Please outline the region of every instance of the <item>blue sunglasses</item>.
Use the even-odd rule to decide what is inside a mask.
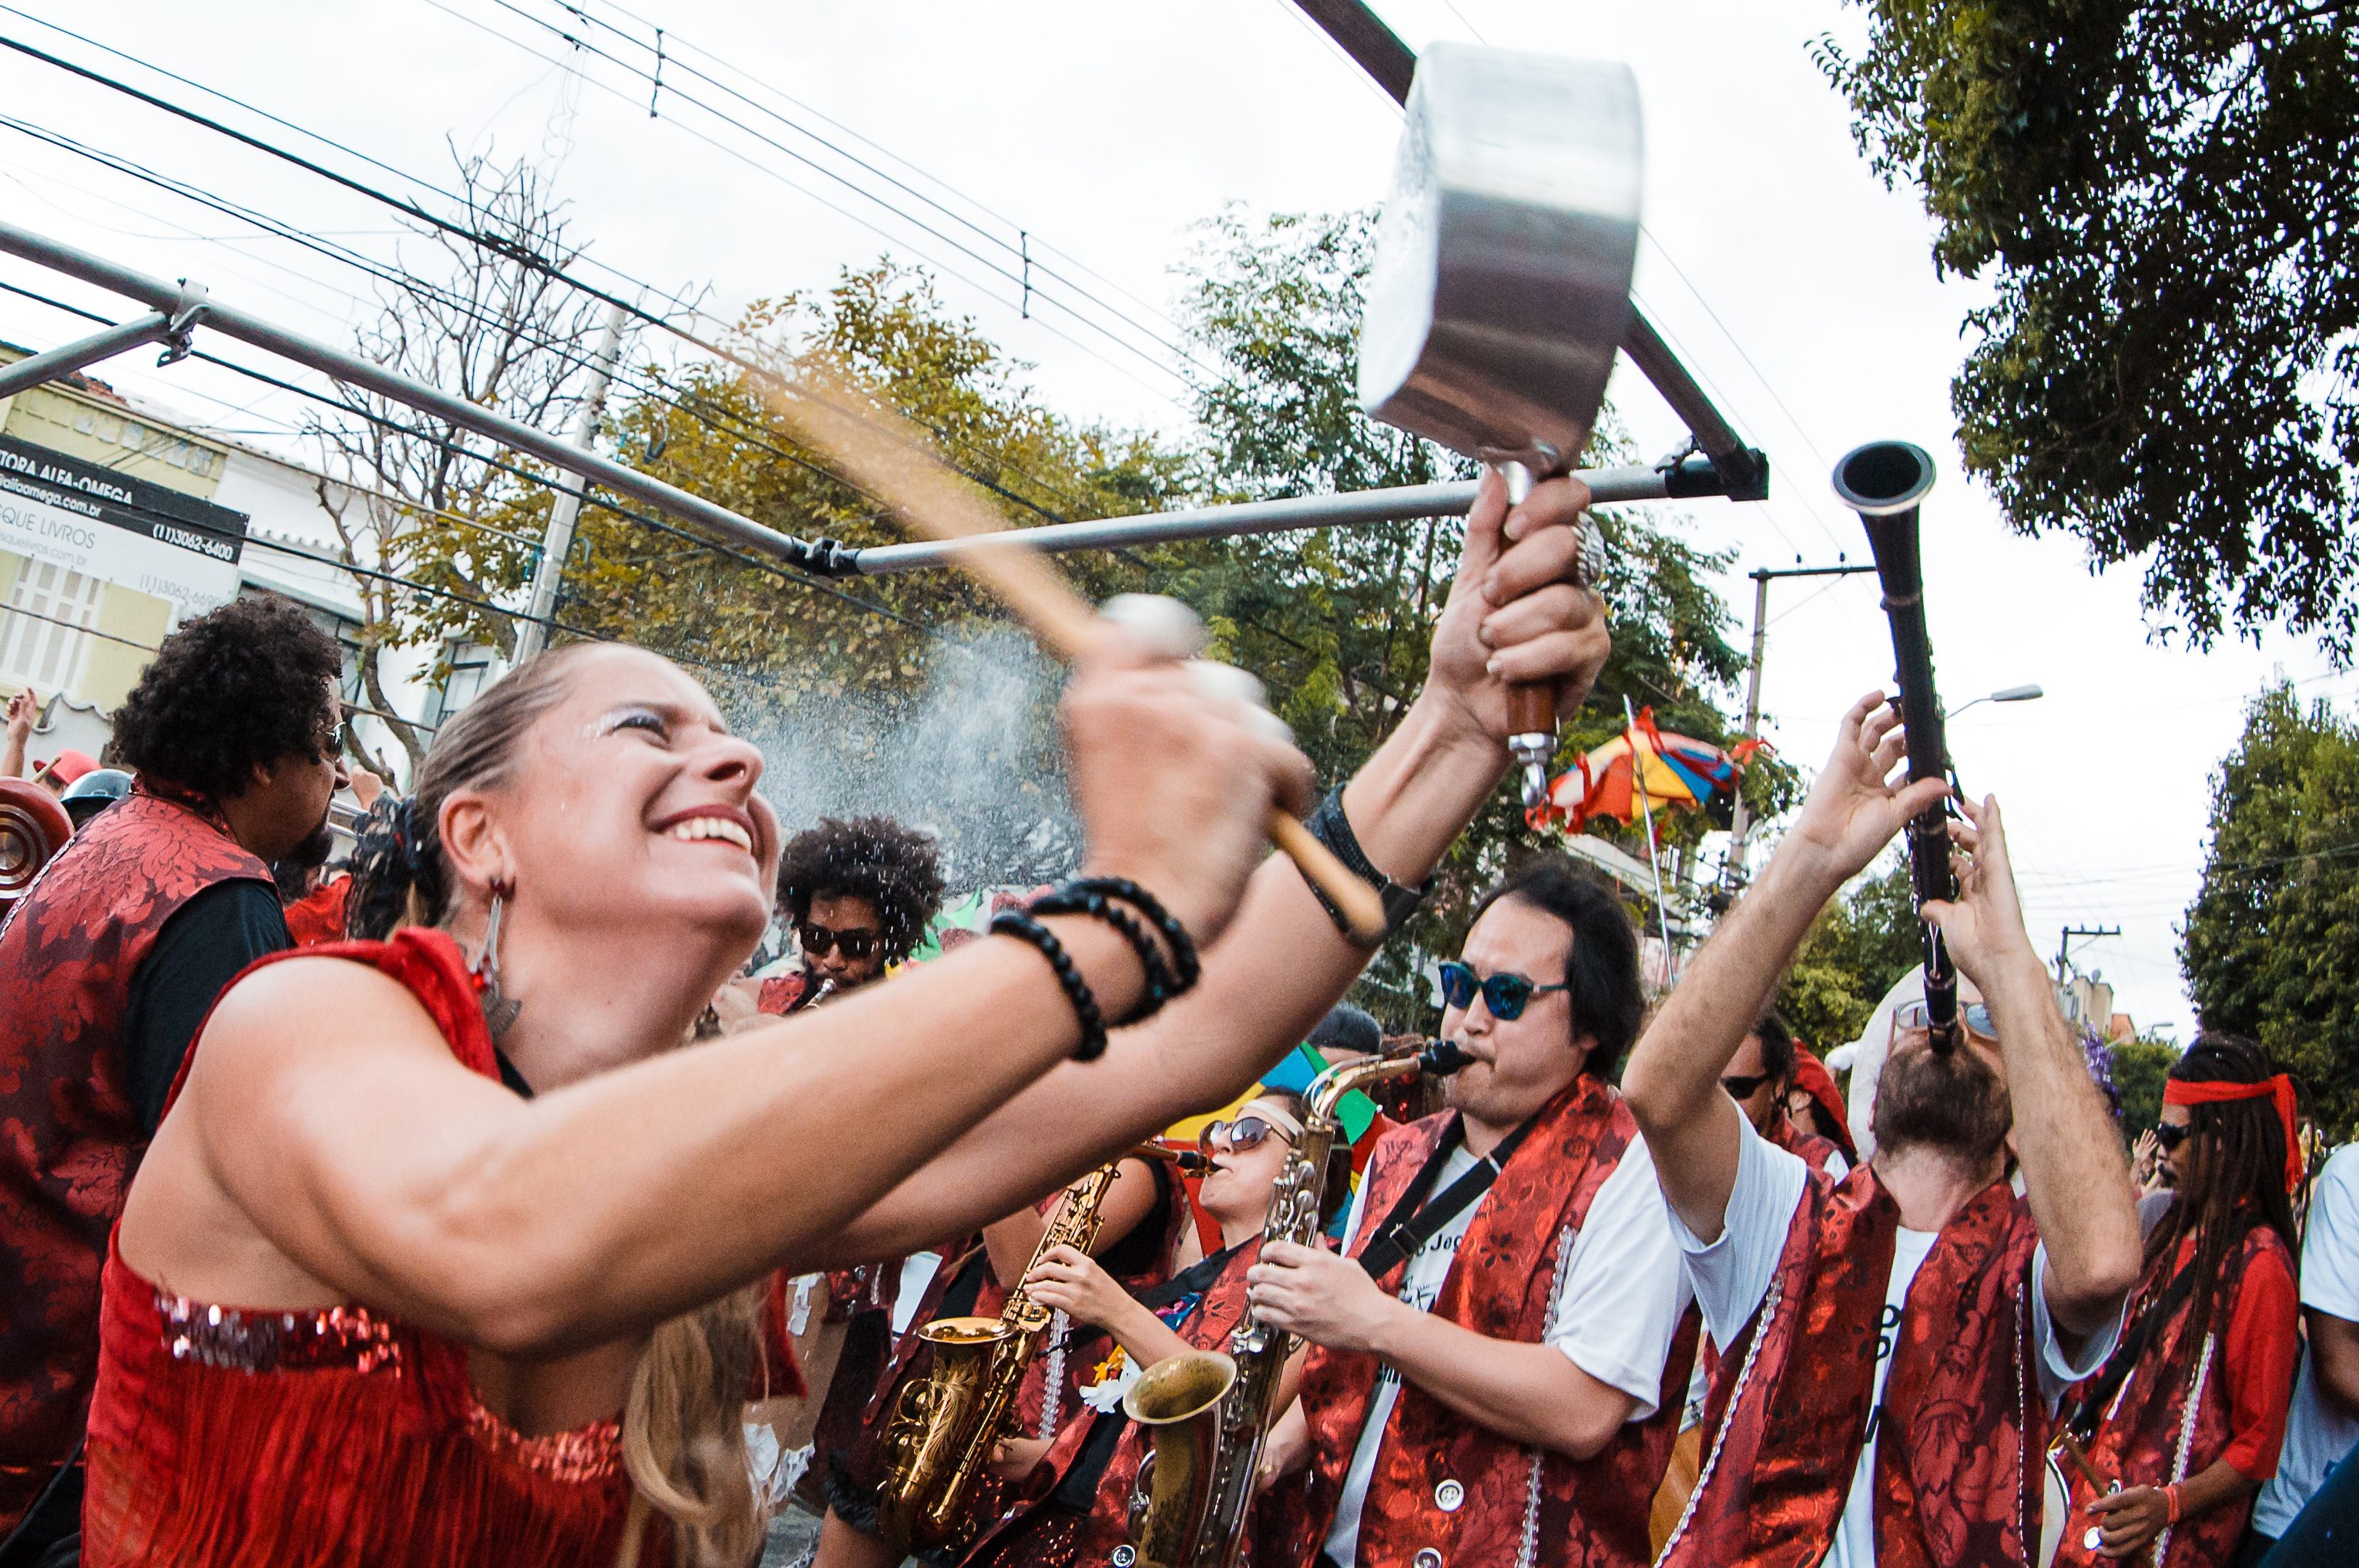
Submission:
[[[1479,990],[1491,1015],[1502,1022],[1517,1019],[1533,996],[1569,989],[1565,984],[1541,985],[1518,973],[1502,972],[1479,979],[1472,968],[1461,962],[1446,961],[1439,965],[1439,979],[1445,1001],[1451,1008],[1467,1009]]]

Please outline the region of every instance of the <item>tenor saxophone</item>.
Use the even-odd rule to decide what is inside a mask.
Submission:
[[[878,1506],[878,1532],[902,1552],[961,1548],[980,1530],[970,1505],[974,1487],[1004,1433],[1017,1393],[1053,1315],[1019,1278],[996,1317],[968,1316],[936,1319],[919,1332],[934,1351],[929,1376],[907,1384],[894,1402],[882,1442],[887,1469]],[[1122,1159],[1150,1158],[1177,1162],[1179,1155],[1153,1145],[1140,1145],[1066,1187],[1030,1261],[1036,1266],[1051,1248],[1068,1245],[1087,1255],[1098,1234],[1102,1207]]]
[[[1249,1312],[1229,1341],[1228,1353],[1183,1351],[1147,1367],[1124,1399],[1125,1413],[1147,1431],[1152,1449],[1136,1476],[1129,1505],[1129,1536],[1138,1568],[1234,1568],[1243,1551],[1245,1518],[1286,1361],[1295,1346],[1294,1337]],[[1417,1055],[1359,1061],[1328,1068],[1311,1082],[1305,1095],[1304,1129],[1275,1185],[1262,1238],[1318,1246],[1329,1157],[1340,1130],[1335,1108],[1350,1092],[1369,1084],[1418,1072],[1453,1075],[1471,1060],[1453,1041],[1438,1041]]]

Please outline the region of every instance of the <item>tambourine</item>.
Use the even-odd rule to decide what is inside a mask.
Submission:
[[[47,788],[27,779],[0,779],[0,913],[25,894],[48,861],[62,848],[72,833],[72,824],[61,805]]]

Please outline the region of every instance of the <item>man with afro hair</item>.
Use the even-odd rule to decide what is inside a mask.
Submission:
[[[931,836],[881,816],[843,820],[822,817],[817,827],[798,835],[784,846],[778,875],[778,908],[796,931],[801,959],[800,972],[763,982],[760,1011],[782,1014],[872,981],[913,950],[941,905],[944,890],[936,841]]]
[[[0,1145],[0,1296],[12,1309],[0,1316],[0,1536],[35,1561],[43,1544],[79,1528],[79,1473],[73,1465],[96,1368],[101,1268],[131,1173],[154,1131],[190,1040],[224,985],[256,957],[290,946],[269,863],[301,853],[325,833],[329,799],[342,784],[338,645],[299,608],[282,599],[245,596],[185,623],[168,636],[115,715],[112,758],[138,775],[128,798],[92,819],[51,861],[0,931],[0,1119],[12,1132]]]

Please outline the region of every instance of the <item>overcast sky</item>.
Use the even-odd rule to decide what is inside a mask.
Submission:
[[[700,287],[721,316],[887,253],[939,269],[946,299],[1026,362],[1048,401],[1076,417],[1174,429],[1185,419],[1169,319],[1193,225],[1231,201],[1259,211],[1346,208],[1381,196],[1398,111],[1284,0],[1190,0],[1154,7],[1062,0],[864,0],[860,5],[633,0],[634,13],[583,0],[590,25],[552,0],[394,0],[347,7],[214,0],[199,28],[177,5],[5,0],[0,34],[74,59],[408,195],[420,188],[39,25],[42,18],[446,186],[446,146],[552,158],[580,239],[614,273],[661,290]],[[1947,390],[1979,285],[1935,278],[1914,193],[1884,191],[1853,147],[1844,108],[1809,58],[1817,35],[1855,36],[1858,15],[1828,0],[1384,0],[1382,14],[1413,47],[1449,38],[1625,59],[1640,80],[1649,145],[1639,300],[1777,470],[1767,506],[1702,505],[1690,521],[1700,544],[1737,550],[1729,602],[1750,620],[1750,567],[1864,558],[1864,535],[1827,492],[1831,460],[1862,440],[1906,438],[1934,451],[1943,473],[1924,514],[1927,594],[1941,692],[1951,708],[1996,687],[2038,681],[2046,700],[1962,714],[1951,741],[1963,783],[2006,805],[2035,942],[2052,954],[2062,925],[2120,925],[2124,935],[2076,948],[2139,1021],[2191,1028],[2174,927],[2198,881],[2212,771],[2239,733],[2244,702],[2276,671],[2341,702],[2354,691],[2314,646],[2278,635],[2196,654],[2150,634],[2135,567],[2093,579],[2077,541],[2018,539],[1959,470]],[[136,178],[0,125],[0,212],[154,274],[199,277],[223,297],[309,333],[341,341],[367,309],[362,273]],[[383,207],[17,54],[0,54],[0,112],[383,260],[397,243]],[[1767,735],[1798,762],[1822,759],[1842,708],[1890,671],[1889,645],[1869,579],[1776,587],[1765,676]],[[297,401],[197,363],[158,372],[136,355],[108,367],[109,378],[266,444],[297,416]],[[1673,444],[1677,425],[1626,365],[1613,393],[1649,451]],[[57,312],[0,295],[0,337],[45,348],[75,331]],[[6,259],[0,277],[124,316],[125,306]],[[665,87],[648,114],[655,27],[665,29]]]

